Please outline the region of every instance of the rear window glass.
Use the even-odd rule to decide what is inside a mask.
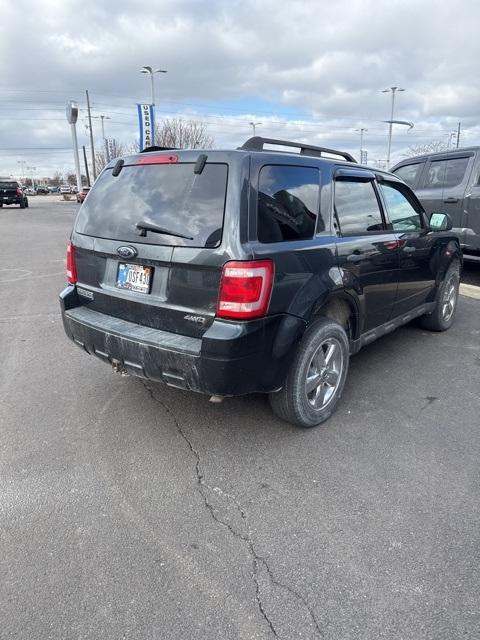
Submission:
[[[78,213],[75,232],[95,237],[142,243],[181,246],[215,247],[220,244],[222,235],[228,168],[226,164],[207,163],[201,174],[194,174],[194,163],[162,164],[124,166],[119,175],[115,177],[110,169],[102,172]],[[135,225],[142,222],[154,225],[172,233],[188,236],[191,240],[149,230],[143,238]]]
[[[455,158],[433,161],[428,168],[424,180],[423,188],[438,188],[450,188],[459,185],[463,180],[469,161],[469,157]]]
[[[18,187],[18,183],[14,182],[6,181],[0,181],[0,189],[17,189]]]
[[[320,176],[318,168],[295,166],[268,165],[261,168],[259,180],[257,229],[258,240],[263,243],[278,242],[288,240],[310,239],[314,236],[319,206],[319,199],[320,189],[319,184]],[[319,230],[323,230],[325,226],[321,226]]]
[[[417,178],[421,164],[416,163],[414,164],[405,165],[396,169],[393,173],[406,182],[409,186],[413,186]]]

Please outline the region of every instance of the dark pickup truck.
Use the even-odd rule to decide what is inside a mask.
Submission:
[[[16,181],[4,180],[0,180],[0,208],[4,205],[10,205],[15,204],[20,206],[20,208],[24,208],[28,207],[28,200]]]

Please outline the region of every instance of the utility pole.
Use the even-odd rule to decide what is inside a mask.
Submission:
[[[89,188],[91,186],[89,172],[87,160],[86,149],[84,145],[82,146],[83,152],[84,164],[85,168],[85,172],[87,180],[87,184]]]
[[[457,134],[456,143],[456,148],[459,148],[460,137],[461,131],[461,122],[458,122]]]
[[[93,178],[95,182],[97,176],[96,174],[95,159],[95,155],[93,135],[91,111],[88,90],[86,90],[87,109],[88,113],[88,117],[90,133],[91,152],[92,158],[92,166]]]
[[[393,120],[394,116],[395,94],[397,91],[402,92],[406,90],[395,86],[389,88],[382,91],[383,93],[387,93],[391,92],[392,96],[391,101],[391,114],[389,124],[388,148],[387,155],[387,171],[390,165],[391,148],[392,136]]]

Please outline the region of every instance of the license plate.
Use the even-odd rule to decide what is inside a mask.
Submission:
[[[117,287],[143,293],[149,293],[152,273],[153,271],[152,267],[133,264],[120,263],[119,265],[117,277]]]

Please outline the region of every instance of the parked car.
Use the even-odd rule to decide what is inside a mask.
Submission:
[[[438,211],[448,212],[452,220],[454,231],[458,233],[461,246],[465,253],[480,256],[480,147],[476,146],[445,152],[428,154],[409,158],[395,165],[391,171],[411,186],[428,214]]]
[[[41,185],[36,188],[36,193],[37,195],[40,194],[42,195],[50,193],[48,187],[44,186]]]
[[[417,317],[425,329],[444,331],[452,325],[456,307],[462,254],[448,214],[437,213],[428,219],[419,201],[404,182],[392,174],[357,164],[348,153],[289,142],[253,137],[236,151],[186,150],[142,153],[111,162],[102,172],[79,211],[67,253],[68,285],[59,296],[65,332],[78,346],[122,372],[210,395],[213,400],[255,392],[268,393],[275,414],[303,428],[324,422],[333,412],[342,394],[351,356],[364,346]],[[265,147],[295,148],[301,153],[269,151]]]
[[[60,187],[56,186],[52,186],[50,187],[49,188],[49,192],[52,193],[60,193]]]
[[[60,188],[60,193],[63,194],[69,194],[71,193],[71,189],[69,185],[61,185]]]
[[[0,206],[16,204],[20,206],[20,208],[24,208],[28,207],[28,199],[20,187],[18,182],[10,180],[4,180],[0,179]]]
[[[82,203],[87,195],[90,189],[90,187],[83,187],[81,191],[78,193],[76,199],[78,203]]]

